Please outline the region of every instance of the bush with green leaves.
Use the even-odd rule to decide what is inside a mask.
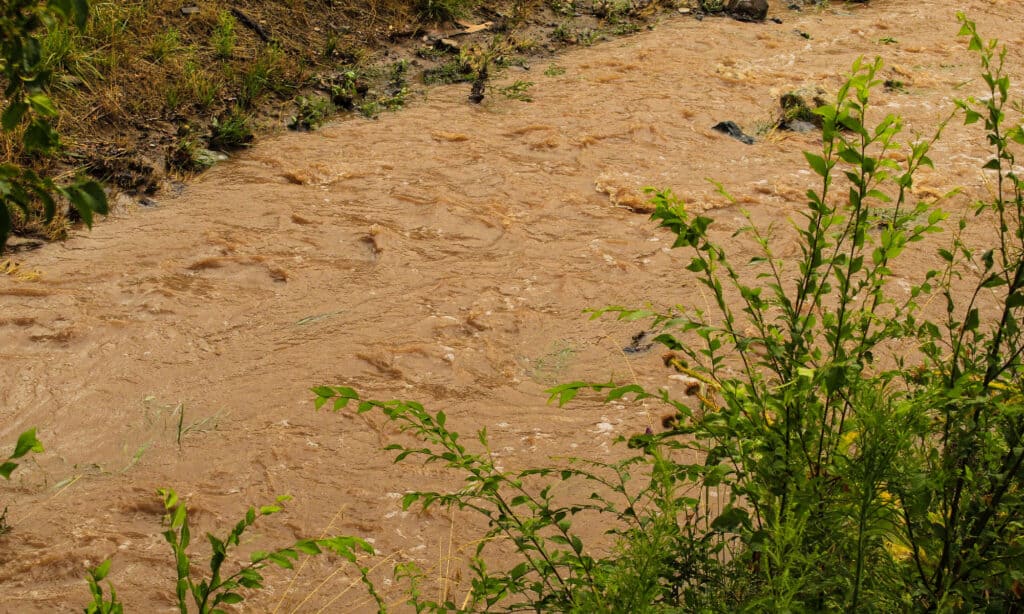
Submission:
[[[60,150],[60,138],[54,127],[58,112],[48,95],[52,73],[43,54],[39,33],[43,28],[67,21],[82,30],[90,14],[87,0],[8,0],[0,17],[0,82],[6,104],[0,116],[2,132],[15,134],[25,158],[52,156]],[[48,222],[56,215],[58,199],[63,198],[70,202],[85,223],[90,226],[95,212],[106,213],[108,208],[106,196],[101,186],[95,181],[82,178],[60,186],[51,179],[13,160],[0,164],[0,253],[18,222],[37,216]]]
[[[412,582],[409,602],[418,612],[504,610],[613,612],[636,611],[1021,611],[1024,606],[1024,337],[1024,183],[1016,168],[1015,149],[1024,143],[1023,104],[1012,99],[1004,48],[979,36],[973,23],[960,14],[961,32],[981,61],[986,97],[962,100],[931,138],[902,143],[903,122],[892,114],[879,118],[870,103],[882,63],[858,61],[833,102],[816,110],[824,125],[822,150],[804,154],[818,184],[807,192],[807,208],[793,225],[800,247],[799,257],[788,261],[773,251],[778,231],[750,224],[741,230],[759,252],[750,262],[734,263],[706,216],[693,214],[669,190],[653,191],[654,219],[675,237],[674,247],[689,252],[684,268],[707,289],[712,307],[702,310],[683,305],[666,311],[607,306],[592,313],[645,322],[669,351],[666,366],[690,378],[686,397],[615,382],[573,382],[551,389],[552,399],[563,405],[585,391],[604,392],[606,400],[643,399],[664,403],[675,414],[664,432],[634,435],[627,444],[636,453],[615,464],[576,460],[565,466],[502,471],[489,454],[486,430],[469,444],[448,428],[444,412],[432,413],[416,402],[364,400],[350,387],[316,387],[316,405],[378,412],[419,441],[413,446],[393,444],[397,462],[441,462],[466,478],[456,492],[409,492],[402,505],[446,505],[475,511],[490,527],[471,561],[472,585],[465,603],[425,601],[418,587],[423,574],[406,564],[396,571]],[[961,218],[947,247],[937,249],[934,267],[905,292],[896,287],[895,268],[906,251],[937,242],[948,213],[911,195],[917,171],[932,166],[931,146],[958,112],[968,124],[982,123],[994,154],[984,166],[996,177],[994,194]],[[576,528],[581,517],[604,524],[617,541],[610,554],[583,542]],[[516,546],[517,560],[488,558],[485,550],[501,534]],[[555,495],[564,481],[583,481],[593,493],[582,501]],[[991,245],[972,245],[965,230],[995,220]]]
[[[300,540],[289,546],[271,552],[259,551],[251,553],[248,563],[237,566],[231,574],[224,571],[231,548],[239,546],[243,534],[261,518],[275,514],[282,510],[281,504],[291,497],[279,497],[274,505],[251,507],[226,536],[219,538],[210,533],[205,536],[210,545],[209,575],[201,578],[194,577],[191,558],[188,552],[191,542],[187,508],[174,490],[162,489],[157,492],[163,501],[168,527],[162,534],[173,552],[177,577],[175,588],[177,607],[182,614],[193,612],[200,614],[224,614],[223,606],[239,604],[245,600],[244,590],[254,591],[263,588],[263,569],[271,565],[292,570],[293,564],[302,554],[313,556],[329,553],[342,557],[356,566],[364,583],[380,609],[385,609],[384,602],[368,578],[369,569],[356,563],[358,553],[373,554],[373,548],[363,539],[344,536]],[[110,572],[111,561],[107,560],[90,571],[87,579],[92,599],[85,609],[86,614],[120,614],[123,610],[113,586],[109,584],[109,596],[105,594],[101,584]]]

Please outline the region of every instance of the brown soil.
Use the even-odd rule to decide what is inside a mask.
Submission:
[[[481,526],[467,513],[401,511],[400,498],[408,489],[449,489],[459,482],[439,466],[394,465],[382,446],[401,437],[377,416],[313,411],[310,385],[348,384],[375,398],[411,398],[448,413],[449,425],[467,435],[486,426],[495,452],[507,468],[544,464],[566,455],[612,460],[627,453],[613,439],[658,427],[662,410],[655,404],[602,403],[586,398],[563,410],[546,404],[545,388],[573,379],[636,381],[651,387],[677,387],[655,352],[624,354],[639,325],[586,319],[581,310],[607,304],[704,306],[705,297],[662,231],[638,213],[643,185],[670,187],[694,207],[710,212],[723,239],[744,224],[741,211],[780,229],[779,257],[794,256],[798,248],[783,232],[813,182],[800,151],[817,149],[821,134],[764,131],[778,119],[778,96],[795,88],[819,86],[833,92],[858,56],[885,57],[884,77],[903,85],[876,92],[877,112],[903,114],[908,135],[929,134],[960,97],[984,93],[975,62],[956,35],[955,9],[965,9],[983,33],[1005,41],[1016,92],[1024,81],[1024,22],[1009,18],[1019,8],[1015,0],[877,0],[816,11],[772,10],[783,23],[748,24],[725,19],[669,19],[650,30],[510,70],[496,84],[534,80],[532,104],[493,96],[470,106],[466,84],[431,88],[411,97],[404,112],[334,123],[317,132],[271,137],[146,208],[122,201],[111,219],[67,241],[16,254],[20,269],[0,279],[0,443],[35,425],[48,451],[30,458],[0,490],[12,530],[0,538],[0,612],[47,612],[79,609],[86,600],[84,569],[112,556],[112,580],[131,612],[173,611],[173,563],[163,539],[157,487],[174,487],[190,503],[196,535],[226,531],[246,508],[286,493],[295,497],[286,512],[257,526],[242,550],[267,549],[300,537],[339,533],[371,538],[379,552],[375,576],[390,601],[402,592],[385,581],[395,561],[415,560],[461,600],[469,584],[461,570]],[[267,590],[252,597],[246,611],[369,611],[370,605],[345,564],[323,558],[294,573],[270,573]],[[963,187],[945,206],[957,216],[989,191],[982,134],[953,122],[932,154],[937,166],[918,177],[914,195],[925,200]],[[897,285],[917,279],[934,264],[933,248],[910,251],[895,269]],[[749,147],[710,128],[726,119],[758,139]],[[753,247],[742,239],[730,240],[735,262],[745,262]],[[730,204],[705,179],[719,179],[739,201]],[[197,569],[207,554],[196,538]]]

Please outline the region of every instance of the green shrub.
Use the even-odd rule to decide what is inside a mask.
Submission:
[[[10,0],[0,18],[0,72],[6,85],[3,95],[5,105],[0,116],[0,130],[19,135],[19,144],[25,154],[37,156],[53,155],[60,149],[60,139],[54,127],[58,112],[47,94],[50,85],[52,62],[59,61],[43,54],[43,44],[36,33],[45,25],[52,32],[67,22],[79,30],[85,29],[89,14],[89,4],[83,0],[54,1],[43,4],[30,0]],[[17,222],[33,217],[40,217],[48,223],[57,213],[57,198],[67,199],[87,225],[91,225],[94,213],[107,213],[107,199],[101,186],[95,181],[82,178],[64,186],[14,163],[0,164],[0,254]]]
[[[487,519],[489,528],[472,561],[472,588],[464,604],[424,600],[418,587],[422,574],[407,564],[395,572],[411,583],[408,603],[418,611],[532,610],[537,611],[1020,611],[1024,606],[1024,333],[1024,180],[1016,173],[1014,148],[1024,143],[1020,101],[1011,100],[1005,48],[979,37],[973,23],[959,15],[969,48],[980,56],[987,96],[956,102],[967,124],[982,122],[994,153],[984,167],[996,173],[994,195],[974,209],[997,220],[993,243],[979,250],[963,238],[969,217],[963,216],[948,248],[938,249],[934,266],[906,294],[893,291],[894,267],[906,250],[941,229],[947,213],[910,197],[914,179],[950,116],[930,139],[901,144],[902,121],[893,114],[867,125],[881,63],[858,61],[833,102],[814,111],[823,119],[823,149],[804,155],[818,181],[795,228],[801,255],[789,262],[774,254],[774,231],[750,224],[739,232],[751,238],[761,253],[740,268],[711,232],[712,218],[693,214],[669,191],[652,191],[656,221],[675,236],[674,247],[689,252],[685,267],[707,290],[713,308],[701,311],[684,305],[666,312],[607,307],[592,313],[646,321],[669,351],[665,366],[691,378],[685,398],[631,384],[572,382],[550,390],[561,406],[585,390],[604,391],[606,401],[645,399],[662,402],[675,413],[663,432],[635,435],[627,443],[637,454],[615,463],[574,460],[565,466],[506,471],[494,465],[484,429],[471,445],[447,428],[445,412],[432,413],[416,402],[363,400],[351,387],[316,387],[316,405],[380,412],[418,443],[389,445],[397,460],[441,463],[464,476],[463,487],[453,492],[408,492],[402,506],[440,504],[474,511]],[[581,514],[602,519],[618,546],[607,556],[584,544],[573,526]],[[485,549],[500,534],[516,546],[516,558],[490,569]],[[560,482],[583,480],[593,492],[585,501],[556,497]],[[928,310],[933,297],[944,309]]]

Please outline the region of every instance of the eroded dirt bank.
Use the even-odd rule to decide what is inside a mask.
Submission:
[[[585,319],[582,309],[609,304],[700,305],[703,296],[652,222],[628,208],[645,185],[670,187],[695,207],[712,210],[722,233],[739,228],[741,206],[761,223],[780,222],[799,209],[811,180],[800,151],[817,148],[821,135],[774,132],[749,146],[709,129],[718,121],[734,120],[750,134],[771,121],[781,92],[815,84],[833,91],[858,55],[885,57],[884,77],[901,85],[877,92],[879,110],[904,115],[908,134],[927,133],[952,109],[952,98],[983,93],[983,84],[956,33],[955,10],[966,10],[984,33],[1009,43],[1017,95],[1023,83],[1024,19],[1015,0],[876,0],[822,12],[774,10],[784,23],[744,24],[725,19],[677,20],[636,36],[573,52],[554,61],[561,70],[532,69],[534,103],[489,99],[483,106],[467,106],[465,87],[437,87],[399,114],[335,124],[315,134],[287,135],[264,143],[151,208],[124,208],[111,220],[66,242],[17,257],[29,278],[0,276],[0,442],[12,442],[20,431],[35,425],[47,448],[0,487],[13,530],[0,538],[0,612],[69,611],[85,603],[84,568],[113,556],[112,580],[131,611],[171,611],[173,564],[160,533],[162,509],[154,490],[171,486],[188,498],[196,534],[225,530],[246,508],[285,493],[295,496],[286,513],[259,526],[245,547],[265,549],[298,537],[340,533],[373,538],[385,571],[397,560],[416,560],[429,570],[447,550],[452,522],[454,554],[474,536],[464,515],[401,513],[401,492],[452,484],[439,468],[396,465],[379,448],[395,434],[376,418],[313,412],[310,385],[349,384],[374,397],[415,399],[448,412],[450,424],[467,434],[484,425],[507,466],[533,465],[557,454],[614,459],[613,439],[657,424],[658,408],[582,401],[563,411],[545,404],[544,388],[569,379],[634,379],[653,387],[669,384],[656,352],[627,357],[622,351],[638,326]],[[320,560],[295,575],[270,575],[268,590],[248,604],[255,611],[363,611],[370,607],[343,566]],[[956,212],[986,191],[980,134],[952,124],[933,154],[937,168],[921,175],[915,190],[921,199],[965,187],[947,206]],[[932,262],[928,250],[907,258],[896,273],[911,280]],[[704,178],[721,180],[740,203],[730,206]]]

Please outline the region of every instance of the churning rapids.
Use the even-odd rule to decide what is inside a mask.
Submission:
[[[431,87],[399,113],[340,122],[312,134],[287,134],[261,143],[148,209],[125,206],[90,232],[15,257],[36,279],[0,275],[0,442],[8,447],[21,431],[36,425],[46,447],[0,486],[12,531],[0,537],[0,612],[77,611],[86,601],[85,569],[113,557],[111,579],[132,612],[173,611],[173,560],[163,538],[157,487],[172,487],[188,499],[196,535],[227,530],[248,506],[293,494],[286,512],[257,525],[242,552],[326,534],[350,534],[373,539],[381,587],[395,561],[416,560],[436,578],[438,562],[457,570],[472,550],[477,521],[464,513],[401,511],[403,491],[458,485],[440,466],[394,465],[382,446],[399,436],[377,416],[313,411],[311,385],[348,384],[375,398],[406,398],[448,412],[449,425],[467,436],[486,426],[494,452],[506,467],[527,467],[559,455],[611,459],[626,453],[613,439],[660,426],[658,406],[581,400],[562,410],[546,403],[545,388],[574,379],[637,381],[653,388],[672,385],[657,353],[623,353],[640,324],[587,319],[582,310],[612,304],[703,305],[705,298],[665,233],[637,211],[644,186],[670,187],[695,209],[709,211],[724,237],[741,226],[743,208],[760,224],[785,227],[814,183],[800,152],[820,148],[820,133],[757,132],[777,116],[780,93],[818,84],[833,92],[858,56],[885,58],[883,77],[901,86],[876,91],[877,111],[904,115],[908,135],[930,133],[959,97],[984,94],[975,59],[956,35],[955,10],[965,10],[984,34],[1007,42],[1017,97],[1024,82],[1024,10],[1017,0],[877,0],[793,13],[775,1],[772,14],[784,23],[745,24],[726,19],[671,18],[649,31],[541,61],[503,78],[535,81],[532,104],[491,96],[480,107],[466,103],[466,86]],[[292,574],[269,573],[267,590],[246,603],[257,611],[365,611],[371,606],[346,565],[323,558]],[[986,191],[984,139],[953,121],[933,153],[937,168],[921,173],[914,194],[925,199],[964,187],[946,206],[958,211]],[[710,129],[727,119],[758,137],[751,147]],[[906,258],[896,274],[912,277],[931,263],[931,249]],[[736,263],[753,253],[745,239],[735,239]],[[720,196],[708,178],[722,182],[738,202]],[[467,585],[453,571],[451,589],[461,596]],[[797,244],[783,241],[779,256],[797,254]]]

